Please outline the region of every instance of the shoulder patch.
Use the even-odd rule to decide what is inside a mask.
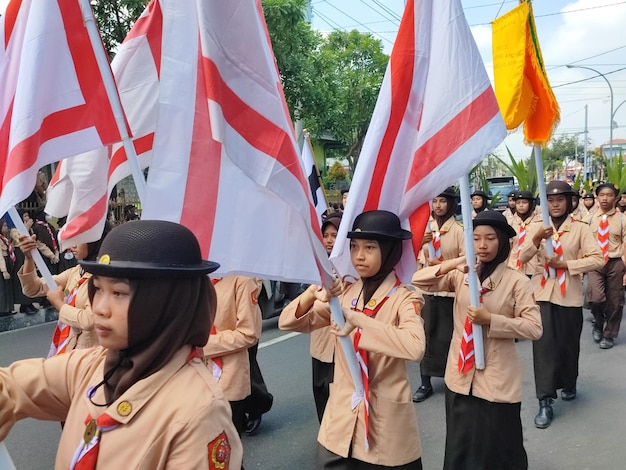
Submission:
[[[209,470],[228,470],[230,461],[231,449],[228,439],[224,431],[218,437],[207,445],[208,453]]]
[[[258,303],[258,289],[255,289],[251,294],[251,301],[253,305],[257,305]]]
[[[413,301],[413,306],[416,314],[419,316],[421,315],[421,306],[420,302],[416,301]]]

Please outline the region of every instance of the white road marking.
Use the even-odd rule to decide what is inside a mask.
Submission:
[[[298,332],[291,332],[289,333],[288,333],[270,340],[260,343],[258,349],[261,349],[265,347],[270,346],[289,339],[296,336],[302,334]]]

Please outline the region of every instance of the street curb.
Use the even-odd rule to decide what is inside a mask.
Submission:
[[[36,314],[28,315],[24,313],[19,313],[5,317],[0,317],[0,332],[10,331],[34,326],[49,322],[53,322],[58,320],[58,311],[52,307],[45,308],[39,309]]]

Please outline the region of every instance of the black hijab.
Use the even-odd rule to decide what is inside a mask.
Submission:
[[[496,233],[498,241],[498,250],[496,255],[492,261],[480,265],[477,273],[481,284],[486,279],[494,272],[499,265],[507,260],[509,256],[511,247],[510,244],[510,238],[503,230],[496,226],[492,226]]]
[[[402,255],[402,240],[394,239],[388,239],[384,240],[378,240],[381,252],[381,267],[376,274],[368,278],[362,278],[363,286],[363,305],[366,305],[372,297],[375,292],[400,260]]]

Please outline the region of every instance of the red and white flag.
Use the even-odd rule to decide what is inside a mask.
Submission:
[[[305,130],[304,140],[301,155],[301,161],[304,173],[308,180],[313,202],[319,221],[328,208],[328,205],[325,193],[320,181],[319,172],[315,161],[309,136]]]
[[[111,146],[72,157],[60,163],[48,189],[46,212],[57,217],[67,216],[67,222],[59,232],[59,240],[62,247],[66,248],[75,244],[98,240],[102,233],[107,214],[108,197],[115,185],[131,173],[125,150],[121,142]],[[142,169],[149,166],[158,110],[159,76],[161,61],[161,44],[162,16],[159,2],[152,2],[135,23],[116,55],[111,65],[127,120],[133,136],[133,143]]]
[[[147,198],[143,205],[142,218],[171,220],[182,223],[194,231],[200,242],[204,256],[221,264],[220,274],[235,272],[262,277],[311,283],[329,279],[333,273],[321,240],[320,224],[311,199],[309,186],[301,165],[292,123],[285,102],[260,3],[256,0],[236,0],[222,2],[160,0],[163,17],[161,76],[158,117],[151,165],[147,183]]]
[[[0,22],[0,146],[0,213],[5,213],[8,209],[28,196],[34,188],[38,170],[47,164],[121,140],[95,55],[85,25],[78,1],[58,0],[11,0]]]
[[[506,132],[495,96],[459,1],[408,0],[373,115],[356,168],[348,201],[331,259],[341,275],[355,274],[351,264],[346,236],[356,216],[364,211],[378,209],[388,210],[397,214],[405,227],[413,232],[413,239],[405,242],[398,275],[406,283],[416,269],[416,261],[429,213],[428,202],[445,188],[455,182],[481,160],[504,139]]]

